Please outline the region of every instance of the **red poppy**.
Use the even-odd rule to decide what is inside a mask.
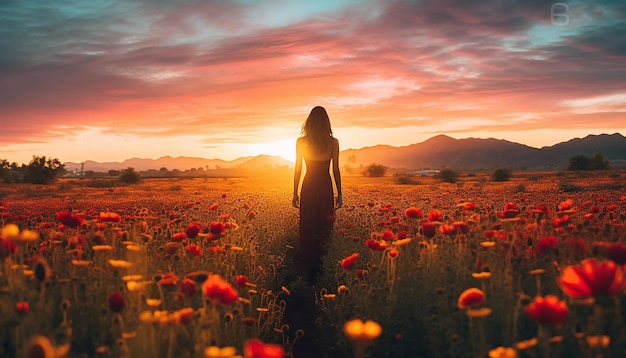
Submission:
[[[572,209],[573,201],[570,199],[566,199],[568,200],[563,201],[558,204],[558,209],[559,211],[563,211]]]
[[[57,221],[64,225],[63,226],[72,228],[80,226],[84,221],[84,220],[81,216],[73,215],[71,212],[67,211],[61,211],[56,213],[56,217]]]
[[[181,281],[180,288],[180,292],[187,297],[191,297],[196,293],[197,289],[197,285],[195,281],[191,279],[187,278],[186,278]]]
[[[477,209],[477,205],[475,203],[471,202],[465,202],[459,205],[460,206],[465,210],[470,211]]]
[[[5,257],[13,254],[17,251],[17,247],[16,243],[11,240],[6,240],[2,238],[0,238],[0,257]]]
[[[16,312],[21,316],[23,316],[27,314],[29,310],[29,303],[26,301],[22,301],[15,303],[14,307]]]
[[[541,254],[551,252],[558,247],[558,238],[555,236],[545,236],[547,237],[542,237],[537,243],[535,249],[537,253]]]
[[[171,240],[175,242],[180,242],[184,240],[187,237],[185,233],[179,232],[181,233],[177,233],[171,236]]]
[[[122,219],[120,215],[114,212],[102,212],[98,215],[97,220],[100,222],[121,222],[121,218]]]
[[[477,288],[470,288],[462,292],[458,299],[458,308],[464,309],[472,307],[477,306],[485,302],[485,295],[483,291]]]
[[[195,257],[200,257],[202,253],[202,252],[201,248],[198,245],[190,244],[186,246],[185,245],[185,250]]]
[[[219,203],[216,202],[212,204],[209,208],[209,210],[215,210],[219,207]]]
[[[456,228],[452,225],[446,224],[444,224],[440,226],[440,232],[445,235],[451,235],[455,234],[456,230]]]
[[[117,292],[114,292],[108,295],[108,303],[109,307],[113,312],[117,313],[121,312],[125,305],[125,301],[124,298],[121,293]]]
[[[387,253],[390,258],[393,259],[397,258],[398,254],[399,256],[399,251],[396,249],[390,249]]]
[[[197,223],[190,223],[187,227],[185,231],[186,236],[192,239],[196,238],[201,230],[202,229],[201,224]]]
[[[469,230],[467,223],[462,221],[457,221],[459,222],[454,222],[452,225],[455,227],[456,231],[463,234],[467,234]]]
[[[408,237],[408,232],[404,230],[403,230],[396,232],[396,237],[398,240],[402,240]]]
[[[552,222],[555,227],[563,227],[567,225],[570,221],[571,220],[569,215],[561,215],[563,216],[553,218]]]
[[[620,293],[626,286],[626,281],[624,278],[622,266],[617,264],[613,261],[599,261],[592,258],[583,260],[580,266],[571,265],[566,267],[558,278],[557,282],[562,290],[571,297],[578,298],[606,295],[614,295]]]
[[[353,254],[341,260],[341,265],[344,270],[348,270],[352,268],[356,263],[360,255],[359,253],[353,253]]]
[[[244,343],[244,358],[284,358],[285,354],[284,349],[281,345],[275,344],[267,344],[257,339],[250,339]]]
[[[163,274],[156,277],[157,278],[156,280],[159,285],[163,287],[167,287],[169,286],[171,287],[176,285],[179,279],[173,272],[168,272]]]
[[[249,281],[248,277],[244,275],[238,275],[236,278],[236,284],[239,286],[246,286]]]
[[[238,291],[234,288],[219,275],[217,274],[212,274],[204,282],[202,286],[202,290],[205,296],[210,299],[214,300],[222,304],[227,305],[234,303],[238,298]]]
[[[379,241],[372,239],[367,239],[365,243],[368,248],[374,251],[382,251],[385,249],[386,245],[382,245]]]
[[[421,222],[420,225],[421,226],[423,235],[428,238],[432,238],[435,236],[436,232],[436,226],[431,222]]]
[[[395,235],[392,231],[387,231],[389,230],[382,232],[382,240],[387,241],[389,241],[396,236]]]
[[[438,210],[434,209],[430,211],[428,215],[428,221],[432,222],[437,221],[442,221],[443,219],[443,214]]]
[[[209,231],[214,235],[219,235],[223,233],[225,229],[225,224],[221,222],[211,222],[209,225]]]
[[[499,211],[499,216],[502,218],[514,218],[518,215],[519,211],[520,210],[514,209],[507,209],[500,212]]]
[[[423,217],[423,214],[422,209],[414,207],[409,207],[411,208],[406,209],[404,215],[405,213],[405,217],[410,218],[419,218]]]
[[[529,304],[524,309],[525,314],[532,320],[541,325],[548,326],[559,326],[563,324],[567,318],[569,313],[568,308],[565,302],[560,300],[556,295],[548,295],[544,297],[538,296]]]

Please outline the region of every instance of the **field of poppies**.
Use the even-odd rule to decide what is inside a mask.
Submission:
[[[0,186],[0,324],[0,356],[66,357],[307,357],[312,355],[334,357],[626,357],[625,295],[626,233],[626,172],[612,171],[598,174],[544,173],[517,175],[511,181],[496,183],[481,175],[464,176],[454,185],[429,176],[414,178],[408,186],[391,178],[344,177],[344,207],[336,211],[334,229],[323,265],[323,274],[312,287],[294,273],[298,236],[297,210],[291,207],[292,177],[163,179],[150,179],[129,187],[101,179],[64,179],[47,186],[19,184]],[[311,308],[300,302],[311,299]]]

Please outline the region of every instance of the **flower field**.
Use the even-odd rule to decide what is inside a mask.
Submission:
[[[626,233],[626,173],[615,172],[586,176],[548,174],[522,177],[498,184],[475,175],[451,185],[430,177],[418,178],[414,185],[399,185],[391,178],[344,177],[344,207],[338,209],[322,276],[312,288],[294,273],[298,239],[297,210],[291,207],[292,177],[236,178],[149,179],[131,187],[71,178],[49,186],[15,184],[0,186],[0,324],[0,356],[55,357],[312,357],[626,357],[625,295]]]

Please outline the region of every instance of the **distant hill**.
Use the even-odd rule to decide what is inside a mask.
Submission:
[[[471,138],[461,139],[456,139],[443,135],[438,135],[420,143],[399,147],[381,145],[359,149],[350,149],[340,152],[340,163],[357,167],[377,163],[393,168],[420,169],[436,169],[446,167],[464,169],[487,169],[496,167],[529,168],[552,168],[565,169],[569,163],[569,158],[579,154],[590,156],[597,152],[602,152],[607,159],[611,161],[626,160],[626,137],[618,133],[613,134],[590,135],[582,139],[578,138],[551,146],[536,148],[504,140]]]
[[[373,163],[381,164],[393,168],[402,168],[412,170],[449,168],[468,169],[488,169],[496,167],[525,168],[565,169],[571,157],[579,154],[590,156],[599,151],[610,161],[626,162],[626,137],[618,133],[612,134],[590,135],[584,138],[577,138],[551,146],[536,148],[513,142],[491,138],[485,139],[475,138],[455,139],[445,135],[438,135],[423,142],[399,147],[384,145],[345,150],[340,153],[340,162],[342,166],[348,165],[355,168]],[[189,157],[173,157],[167,156],[156,159],[134,158],[119,162],[110,162],[100,163],[89,160],[84,163],[84,171],[105,172],[112,170],[121,170],[131,167],[138,171],[168,169],[188,170],[193,168],[262,170],[280,167],[293,167],[293,163],[279,156],[260,155],[253,157],[243,157],[230,161]],[[81,163],[65,162],[65,167],[68,171],[81,170]]]
[[[255,157],[242,157],[231,161],[227,161],[219,159],[209,159],[190,157],[173,157],[167,156],[156,159],[138,158],[127,159],[122,162],[107,162],[101,163],[93,161],[85,161],[83,170],[105,173],[111,170],[122,170],[131,167],[137,171],[158,170],[165,168],[169,170],[177,169],[182,171],[194,168],[213,169],[225,169],[229,168],[246,169],[259,169],[271,167],[289,166],[293,166],[293,163],[281,157],[277,156],[260,155]],[[65,162],[65,169],[69,171],[80,170],[83,163]]]

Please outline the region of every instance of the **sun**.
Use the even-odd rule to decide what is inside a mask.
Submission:
[[[285,159],[290,161],[295,162],[295,147],[296,139],[286,139],[284,140],[275,141],[273,142],[261,143],[253,145],[253,150],[255,155],[262,155],[260,154],[275,156],[279,156]]]

